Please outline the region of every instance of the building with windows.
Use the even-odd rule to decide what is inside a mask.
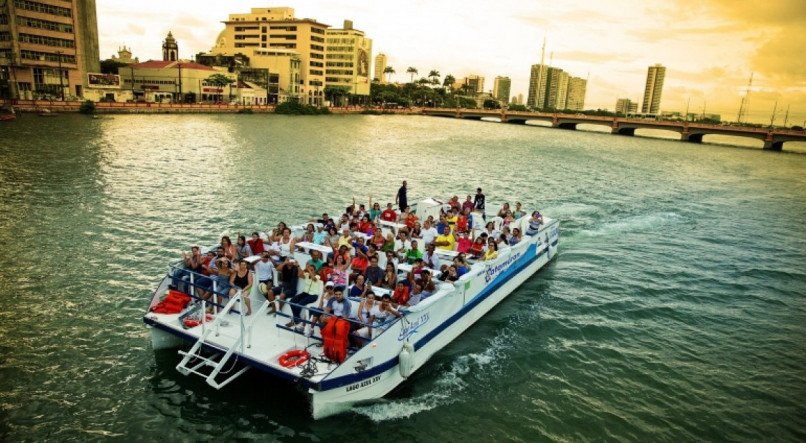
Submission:
[[[196,54],[196,62],[232,73],[239,79],[263,88],[267,91],[267,98],[266,103],[271,104],[281,103],[299,97],[301,88],[300,83],[300,70],[301,62],[296,52],[289,50],[253,50],[250,58],[240,52],[234,55],[228,55],[205,53]],[[254,104],[263,104],[261,100],[256,100]]]
[[[232,80],[232,88],[238,87],[236,75],[223,70],[217,70],[212,67],[189,61],[176,61],[150,60],[145,62],[131,65],[120,69],[118,74],[121,78],[124,88],[132,90],[134,100],[150,102],[167,102],[228,101],[237,95],[237,89],[233,92],[229,86],[213,85],[206,82],[213,74],[221,74]]]
[[[624,115],[633,114],[637,112],[638,103],[631,100],[627,98],[621,98],[617,100],[615,107],[615,111],[617,114]]]
[[[296,94],[302,102],[319,105],[323,104],[325,80],[325,36],[328,25],[306,18],[299,19],[294,17],[294,8],[278,7],[276,8],[252,8],[249,13],[229,14],[228,20],[224,21],[225,28],[218,36],[215,47],[211,49],[211,54],[233,55],[241,52],[253,60],[255,51],[262,51],[263,57],[271,57],[273,52],[284,51],[279,57],[288,62],[289,57],[285,51],[292,51],[299,59],[299,90]],[[280,70],[280,84],[287,84],[292,70]]]
[[[328,28],[325,34],[326,41],[325,54],[325,86],[339,86],[348,88],[350,94],[362,96],[369,96],[370,90],[370,64],[372,48],[372,40],[365,37],[364,32],[354,29],[352,21],[344,19],[344,25],[342,29]]]
[[[656,114],[660,112],[660,105],[665,75],[666,68],[660,64],[655,64],[654,66],[650,66],[648,70],[641,110],[642,113]]]
[[[511,86],[511,80],[509,77],[501,76],[497,76],[494,80],[493,91],[493,95],[495,98],[503,103],[508,103]]]
[[[536,64],[531,67],[527,106],[541,110],[583,110],[586,92],[587,80],[577,77],[573,77],[562,69],[541,64]]]
[[[568,88],[566,96],[566,103],[564,109],[568,110],[579,111],[584,110],[584,106],[586,93],[587,80],[579,77],[569,77],[568,84]]]
[[[8,0],[0,3],[0,97],[19,99],[47,98],[56,99],[66,99],[83,96],[88,83],[87,73],[100,71],[100,62],[95,0],[41,0]]]
[[[535,64],[531,66],[529,85],[526,105],[532,108],[539,109],[543,109],[545,106],[545,102],[548,65],[542,64]]]
[[[382,84],[386,84],[388,81],[387,76],[385,73],[386,68],[388,65],[388,60],[387,56],[383,53],[379,53],[375,58],[373,80],[377,80]]]
[[[484,85],[485,79],[483,76],[475,75],[469,75],[454,82],[452,89],[466,95],[477,95],[484,92]]]

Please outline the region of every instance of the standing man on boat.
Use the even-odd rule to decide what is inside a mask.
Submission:
[[[404,209],[408,207],[407,196],[407,181],[404,180],[396,195],[396,199],[395,200],[398,205],[400,211],[406,210]]]
[[[479,187],[476,194],[474,198],[474,210],[482,212],[482,217],[486,222],[485,205],[485,196],[482,192],[482,188]]]

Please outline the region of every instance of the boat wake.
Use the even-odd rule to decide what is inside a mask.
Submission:
[[[495,377],[506,364],[511,350],[518,347],[518,325],[533,321],[526,318],[539,316],[537,306],[533,309],[524,310],[530,314],[514,316],[500,334],[485,340],[488,345],[484,351],[459,356],[451,364],[450,370],[441,374],[428,392],[407,399],[384,400],[372,404],[352,407],[354,412],[363,415],[376,422],[407,418],[415,414],[432,410],[438,407],[448,405],[462,399],[458,394],[464,391],[469,386],[483,386],[491,377]]]
[[[580,231],[580,235],[594,237],[605,236],[615,234],[643,231],[651,231],[663,226],[682,223],[685,217],[673,212],[662,212],[622,218],[617,221],[605,223],[596,228]]]

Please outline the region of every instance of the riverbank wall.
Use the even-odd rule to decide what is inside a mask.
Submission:
[[[164,113],[187,114],[212,113],[275,113],[275,105],[265,106],[254,105],[191,103],[187,104],[171,103],[138,103],[116,102],[96,102],[95,107],[95,113],[104,114],[145,114]],[[57,113],[78,112],[83,102],[79,101],[25,100],[15,100],[1,104],[13,106],[17,112],[30,112],[34,113],[49,112]],[[421,110],[417,108],[392,109],[353,107],[330,107],[330,111],[334,114],[360,114],[369,111],[392,114],[420,114]]]

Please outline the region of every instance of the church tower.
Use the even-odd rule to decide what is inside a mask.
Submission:
[[[175,38],[173,37],[171,32],[169,31],[166,38],[163,43],[162,50],[163,48],[163,61],[178,61],[178,45]]]

